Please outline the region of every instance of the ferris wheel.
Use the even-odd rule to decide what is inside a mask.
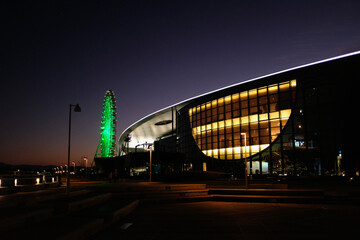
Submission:
[[[100,131],[100,141],[98,147],[96,151],[95,157],[112,157],[116,156],[116,139],[115,141],[116,135],[116,107],[115,96],[112,90],[107,90],[105,94],[102,113],[102,117]],[[100,155],[98,152],[101,148]]]

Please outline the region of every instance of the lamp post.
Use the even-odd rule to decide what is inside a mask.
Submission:
[[[152,180],[152,152],[151,145],[150,145],[147,150],[148,150],[150,155],[150,159],[149,170],[150,168],[149,174],[150,172],[149,177],[149,181],[151,184]]]
[[[87,163],[88,159],[85,155],[83,159],[85,162],[85,174],[87,178]]]
[[[81,108],[80,108],[79,104],[74,105],[70,104],[69,109],[69,126],[68,143],[68,159],[66,175],[67,179],[66,189],[66,193],[68,194],[70,190],[70,155],[70,151],[71,133],[71,117],[72,107],[74,107],[74,112],[81,112]]]
[[[247,172],[247,158],[246,154],[247,156],[246,147],[247,149],[246,140],[246,133],[242,133],[240,134],[244,136],[245,148],[244,155],[245,153],[245,185],[246,189],[248,189],[248,185]]]

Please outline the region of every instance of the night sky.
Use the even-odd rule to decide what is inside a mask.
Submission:
[[[82,112],[72,114],[72,147],[71,161],[79,161],[83,154],[92,160],[100,139],[100,125],[103,100],[106,90],[110,89],[115,92],[117,107],[117,139],[123,130],[137,120],[157,110],[194,96],[252,78],[323,59],[360,50],[360,1],[356,0],[265,1],[226,1],[173,1],[141,0],[115,1],[15,1],[0,2],[1,36],[0,69],[1,88],[0,103],[1,109],[0,162],[12,164],[47,164],[64,165],[67,161],[67,149],[69,104],[80,104]]]

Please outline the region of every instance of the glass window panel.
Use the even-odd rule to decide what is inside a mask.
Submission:
[[[250,99],[249,101],[250,103],[250,107],[256,107],[257,105],[257,99]]]
[[[269,121],[264,121],[259,123],[261,129],[262,128],[268,128],[269,126]]]
[[[219,114],[224,113],[224,106],[219,106],[218,111]]]
[[[249,98],[256,98],[257,96],[257,89],[252,89],[254,90],[249,90]]]
[[[267,94],[267,87],[263,87],[265,88],[259,88],[258,90],[258,94],[259,96],[263,96]]]
[[[214,130],[218,128],[218,123],[217,122],[213,122],[212,125],[212,129]]]
[[[233,120],[233,124],[234,126],[239,125],[240,125],[240,118],[234,118]]]
[[[231,127],[232,125],[232,119],[227,120],[225,122],[225,126],[227,127]]]
[[[248,116],[244,116],[246,117],[241,117],[241,125],[244,125],[249,123],[249,119]]]
[[[270,112],[269,115],[270,119],[274,119],[279,118],[279,112],[278,111],[276,112]]]
[[[280,111],[279,110],[279,104],[277,103],[273,103],[271,104],[270,105],[270,112]]]
[[[233,102],[237,102],[239,99],[239,93],[234,94],[232,96],[232,100]]]
[[[224,121],[220,121],[219,120],[218,125],[220,129],[223,128],[224,128],[225,124],[225,122]]]
[[[251,136],[253,137],[257,137],[259,133],[259,130],[257,129],[251,129]]]
[[[250,122],[257,122],[258,120],[258,115],[256,114],[252,115],[250,115]]]
[[[239,102],[233,102],[232,106],[232,110],[237,110],[241,107],[240,106]]]
[[[250,110],[250,115],[258,113],[258,108],[256,107],[251,107]]]
[[[248,116],[248,108],[244,108],[246,109],[242,109],[241,112],[241,116]]]
[[[218,104],[219,106],[224,104],[224,98],[219,98],[218,100]]]
[[[276,128],[271,128],[271,135],[276,135],[280,134],[280,127],[274,127]]]
[[[236,110],[232,111],[233,115],[234,119],[235,118],[240,116],[240,111],[239,110]]]
[[[231,110],[231,106],[232,105],[228,104],[226,105],[225,106],[225,112],[230,112]]]
[[[225,104],[231,104],[231,96],[226,96],[225,99]]]
[[[270,121],[270,126],[273,127],[280,127],[280,121],[278,120],[272,120],[274,121]]]
[[[268,100],[268,97],[266,96],[262,96],[264,97],[260,97],[259,100],[259,104],[262,105],[267,104]]]
[[[232,117],[232,116],[231,112],[226,112],[225,115],[225,119],[231,119]]]
[[[280,92],[287,91],[288,91],[290,87],[289,82],[285,82],[287,83],[281,83],[279,86]]]
[[[252,145],[251,148],[251,154],[255,154],[259,152],[259,145]]]
[[[226,149],[224,148],[223,148],[219,149],[220,156],[221,155],[225,155],[226,153]]]
[[[268,94],[272,94],[277,93],[278,89],[277,83],[276,85],[270,85],[268,88]]]
[[[290,82],[291,87],[296,87],[296,79],[292,80]]]
[[[269,128],[262,128],[264,129],[260,129],[260,136],[268,136],[269,134]]]
[[[282,119],[285,118],[289,118],[291,113],[291,109],[286,109],[288,110],[281,110],[280,112],[280,116]]]
[[[245,92],[241,92],[240,95],[240,99],[243,100],[247,100],[248,98],[248,93],[246,90]]]
[[[214,100],[211,102],[212,108],[216,108],[217,106],[217,100]]]
[[[268,119],[268,113],[263,113],[265,114],[259,114],[259,121],[269,120]]]
[[[219,121],[224,120],[224,114],[223,113],[218,115],[218,119]]]
[[[224,128],[220,128],[219,130],[218,128],[219,135],[225,134],[224,133]]]
[[[277,103],[278,101],[278,94],[272,94],[274,95],[270,95],[269,98],[270,103]]]
[[[217,115],[212,115],[212,122],[214,122],[218,120]]]
[[[242,101],[241,103],[240,101],[241,108],[248,108],[248,104],[249,106],[248,101]]]
[[[267,104],[263,104],[265,105],[260,105],[259,108],[259,113],[268,113],[269,112],[268,108],[269,109]]]

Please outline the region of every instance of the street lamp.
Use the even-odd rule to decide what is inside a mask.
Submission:
[[[246,149],[247,148],[246,141],[246,133],[242,133],[240,134],[244,136],[245,148],[245,152],[244,150],[245,156],[245,185],[246,189],[248,189],[248,185],[247,172],[247,158],[246,154],[247,156]]]
[[[150,164],[149,164],[150,166],[149,167],[150,169],[149,174],[150,172],[149,176],[150,174],[149,179],[150,184],[152,181],[152,152],[151,145],[149,145],[147,151],[149,151],[150,155]]]
[[[69,109],[69,126],[68,143],[68,159],[66,175],[67,178],[66,193],[69,193],[70,189],[70,155],[70,149],[71,131],[71,117],[72,107],[74,107],[74,112],[81,112],[81,108],[80,108],[79,104],[74,105],[70,104]]]
[[[85,155],[83,159],[85,162],[85,174],[87,178],[87,163],[88,159]]]

